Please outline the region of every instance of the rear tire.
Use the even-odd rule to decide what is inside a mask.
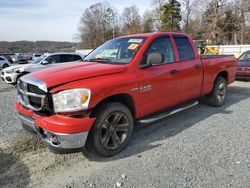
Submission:
[[[220,106],[224,105],[225,102],[227,97],[227,82],[224,77],[220,77],[220,76],[216,78],[213,88],[212,92],[205,97],[205,101],[208,105],[216,107],[220,107]]]
[[[118,153],[124,149],[128,143],[133,133],[134,121],[131,111],[124,105],[120,103],[115,102],[113,103],[105,103],[99,107],[96,113],[96,120],[91,131],[88,139],[88,143],[89,149],[94,149],[94,151],[103,156],[112,156]]]

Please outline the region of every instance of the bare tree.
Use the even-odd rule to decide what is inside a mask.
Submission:
[[[153,18],[152,11],[146,10],[143,15],[142,24],[142,31],[145,33],[149,33],[154,31],[153,24]]]
[[[241,38],[240,40],[241,44],[244,44],[245,26],[246,28],[246,13],[249,13],[250,11],[250,1],[248,0],[235,0],[238,2],[236,3],[235,4],[235,8],[239,11],[241,16],[240,15],[241,29]]]
[[[81,41],[81,47],[86,48],[94,48],[98,46],[107,40],[114,37],[115,24],[116,14],[113,9],[112,9],[108,3],[98,3],[91,6],[85,10],[81,18],[80,23],[79,29]]]
[[[122,16],[123,25],[122,30],[124,34],[131,34],[140,33],[141,31],[141,17],[138,12],[139,12],[139,9],[134,5],[130,7],[125,7],[123,11]]]
[[[198,6],[199,1],[197,0],[183,0],[181,1],[180,1],[183,8],[182,9],[182,17],[184,24],[184,29],[186,33],[189,33],[189,28],[190,28],[189,26],[190,22],[193,12]]]
[[[227,0],[212,0],[208,5],[203,15],[203,19],[204,29],[203,31],[206,36],[212,43],[219,44],[221,43],[221,37],[220,39],[221,34],[221,30],[218,25],[219,25],[219,23],[224,14],[224,9],[227,2]]]

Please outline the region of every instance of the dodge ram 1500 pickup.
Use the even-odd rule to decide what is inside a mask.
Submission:
[[[18,84],[18,99],[16,106],[23,128],[42,139],[53,152],[66,153],[80,150],[86,147],[104,156],[112,156],[121,151],[129,142],[136,122],[145,123],[150,123],[196,105],[200,97],[204,96],[206,103],[214,107],[222,106],[225,102],[227,95],[227,86],[234,81],[236,72],[236,59],[232,56],[214,56],[200,57],[191,37],[183,33],[161,32],[162,33],[141,34],[126,36],[110,40],[93,51],[85,58],[83,63],[71,64],[39,71],[22,77]]]

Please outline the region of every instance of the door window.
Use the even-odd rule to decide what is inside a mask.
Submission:
[[[67,62],[69,62],[73,61],[73,56],[71,55],[60,55],[60,63]]]
[[[189,39],[187,37],[183,36],[174,36],[174,39],[178,50],[180,61],[190,60],[195,59],[195,56],[192,45],[190,43]]]
[[[156,39],[151,43],[149,48],[148,49],[146,53],[146,57],[150,54],[155,52],[163,54],[164,58],[164,62],[162,63],[171,63],[175,61],[173,49],[170,41],[169,37],[161,37]]]
[[[48,59],[47,57],[45,61],[47,61],[49,65],[50,64],[57,63],[59,62],[59,55],[51,55],[53,56],[49,56]]]

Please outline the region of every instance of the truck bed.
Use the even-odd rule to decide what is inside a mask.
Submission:
[[[203,93],[206,94],[211,92],[214,82],[215,76],[213,75],[218,75],[218,73],[224,71],[227,77],[227,81],[229,85],[231,83],[234,81],[236,72],[236,60],[234,56],[235,55],[204,55],[206,56],[201,56],[201,61],[203,62],[204,74],[204,80],[203,85],[204,83]]]

